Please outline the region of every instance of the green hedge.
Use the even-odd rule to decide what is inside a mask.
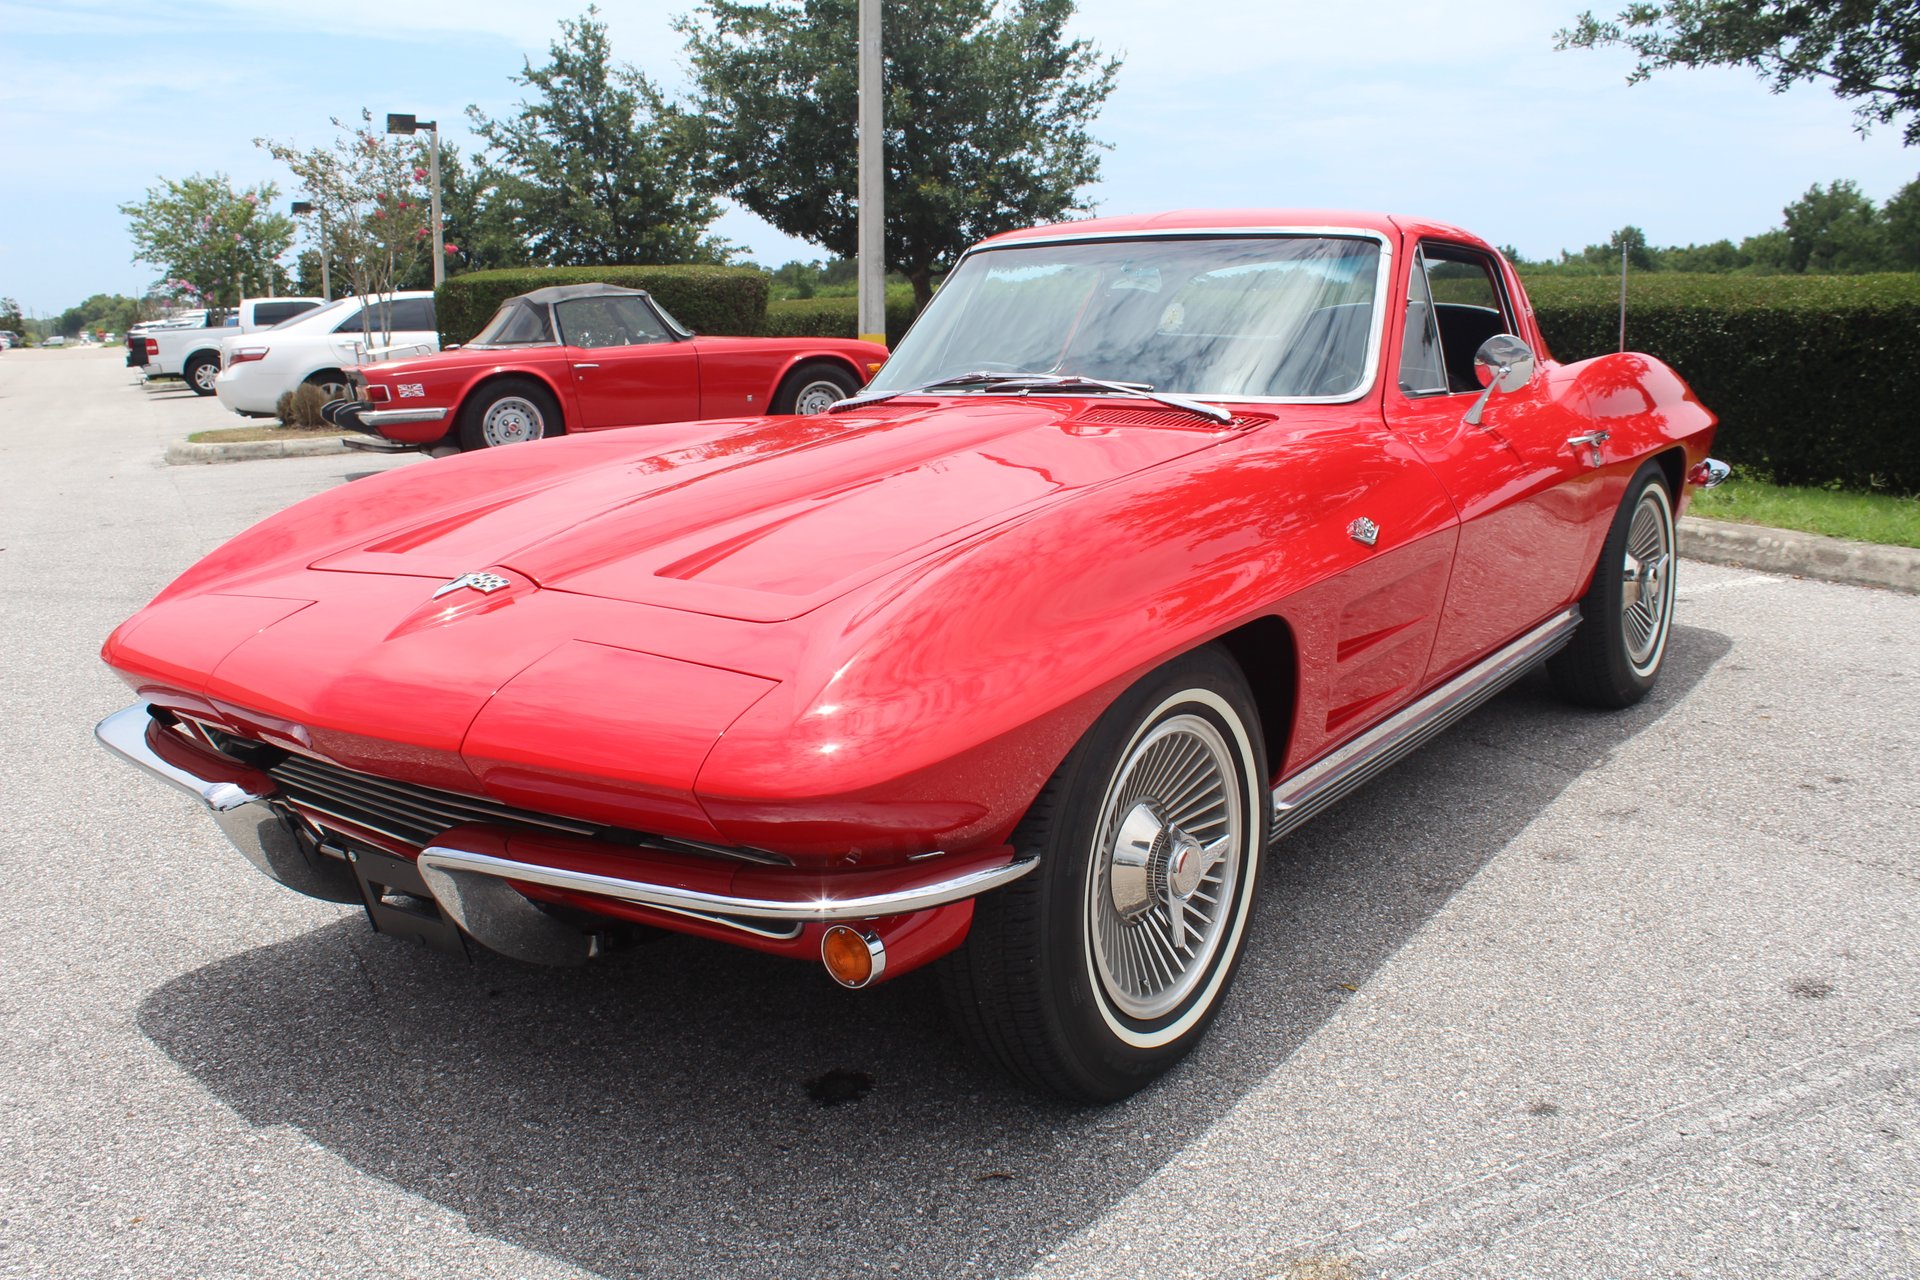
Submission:
[[[841,337],[853,338],[858,336],[857,298],[850,296],[775,301],[767,305],[763,333],[768,336]],[[912,285],[894,285],[887,288],[886,305],[887,346],[897,345],[915,317]]]
[[[1722,421],[1713,451],[1729,462],[1763,469],[1784,484],[1884,487],[1903,493],[1920,492],[1920,275],[1775,276],[1651,273],[1628,277],[1627,348],[1657,356],[1677,370]],[[1618,279],[1545,275],[1524,281],[1555,359],[1572,362],[1615,350],[1618,344]]]
[[[610,267],[522,268],[470,272],[448,280],[436,290],[436,309],[442,345],[462,344],[475,336],[506,299],[546,286],[597,282],[646,290],[683,324],[700,333],[750,336],[761,331],[769,297],[767,276],[756,268],[703,266],[614,266]]]

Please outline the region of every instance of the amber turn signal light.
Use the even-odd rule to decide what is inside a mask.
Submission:
[[[842,986],[857,989],[869,985],[885,972],[885,946],[877,936],[864,933],[845,925],[834,925],[822,936],[821,951],[822,960],[830,976]]]
[[[875,361],[867,363],[867,372],[869,379],[880,370],[884,366],[884,361]]]

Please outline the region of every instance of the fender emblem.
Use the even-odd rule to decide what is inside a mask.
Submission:
[[[454,579],[437,589],[433,594],[433,599],[437,599],[463,587],[468,587],[488,595],[511,586],[510,580],[499,575],[487,572],[470,572]]]
[[[1355,541],[1369,547],[1375,546],[1379,532],[1377,524],[1369,518],[1359,517],[1350,523],[1347,530],[1350,537]]]

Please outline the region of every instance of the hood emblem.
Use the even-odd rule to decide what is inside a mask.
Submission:
[[[1355,541],[1369,547],[1375,546],[1379,531],[1377,524],[1369,518],[1361,517],[1350,522],[1347,531],[1350,537]]]
[[[433,593],[433,599],[437,599],[461,588],[466,587],[488,594],[505,589],[511,585],[509,580],[497,574],[486,572],[471,572],[462,575],[443,585]]]

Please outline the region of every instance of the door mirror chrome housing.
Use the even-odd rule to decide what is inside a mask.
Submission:
[[[1484,370],[1486,378],[1485,388],[1464,417],[1464,422],[1470,425],[1480,425],[1483,410],[1494,391],[1509,393],[1522,389],[1531,383],[1536,369],[1535,355],[1523,340],[1511,334],[1494,334],[1479,347],[1474,360],[1476,370]]]

